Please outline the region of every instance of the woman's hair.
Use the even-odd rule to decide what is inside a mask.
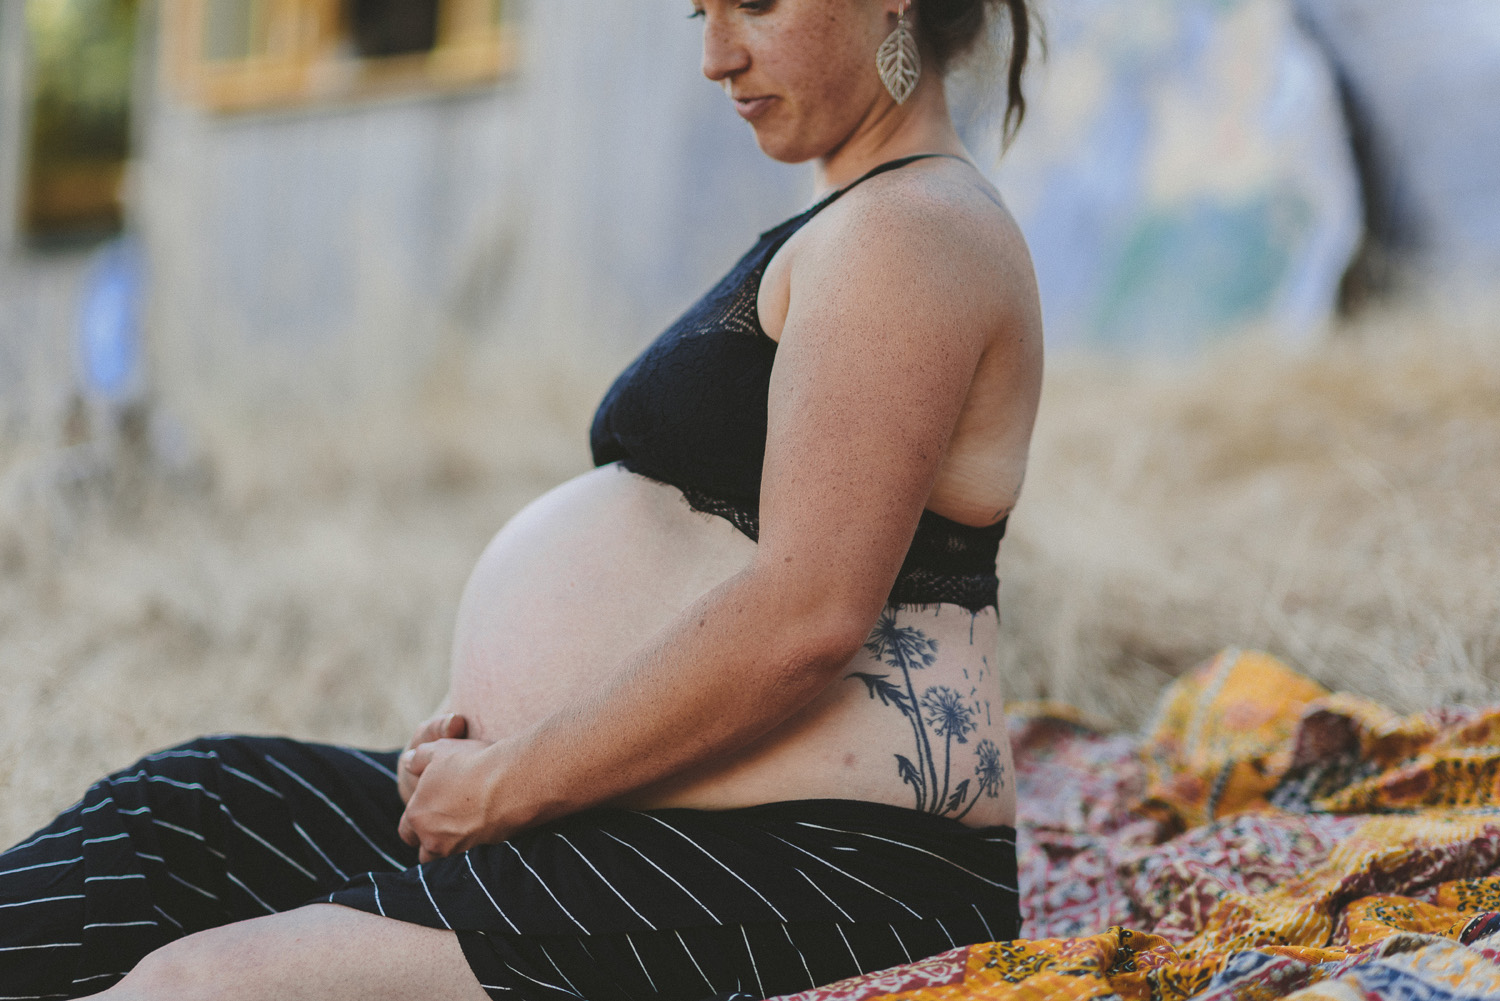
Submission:
[[[1028,0],[918,0],[914,5],[918,37],[924,41],[936,58],[939,72],[945,72],[951,63],[974,48],[985,35],[990,18],[1002,8],[1008,13],[1011,29],[1010,59],[1007,71],[1007,106],[1004,118],[1004,137],[1008,141],[1019,128],[1026,112],[1026,103],[1021,84],[1031,45],[1034,26]]]

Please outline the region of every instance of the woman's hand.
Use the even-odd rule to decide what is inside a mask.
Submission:
[[[417,784],[418,775],[410,770],[408,766],[417,747],[445,738],[464,738],[467,734],[467,723],[464,717],[453,713],[440,713],[427,720],[420,726],[398,760],[397,771],[398,791],[404,804],[408,802]]]
[[[461,852],[478,844],[499,842],[513,832],[497,815],[494,791],[498,785],[498,767],[491,750],[495,745],[479,740],[445,738],[420,744],[402,755],[403,770],[417,779],[398,827],[398,834],[407,844],[420,847],[419,860],[425,862]]]

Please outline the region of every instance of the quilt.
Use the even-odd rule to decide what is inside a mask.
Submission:
[[[1024,940],[973,945],[910,964],[787,997],[785,1001],[1263,1001],[1282,997],[1306,1001],[1466,1001],[1500,997],[1500,707],[1447,706],[1404,717],[1362,697],[1331,692],[1263,652],[1227,650],[1168,687],[1144,735],[1109,734],[1064,704],[1013,706],[1010,720],[1021,809],[1018,827]]]

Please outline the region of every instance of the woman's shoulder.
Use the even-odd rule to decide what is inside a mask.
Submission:
[[[1034,275],[1024,236],[996,190],[973,165],[946,158],[882,173],[859,184],[826,209],[802,234],[792,263],[794,280],[799,273],[837,274],[847,281],[903,288],[903,295],[950,300],[957,292],[971,309],[1008,312],[1017,306],[1028,306],[1036,296]]]
[[[1020,234],[997,189],[974,164],[950,156],[934,157],[877,174],[853,186],[824,213],[830,221],[837,220],[848,226],[871,225],[904,226],[949,236],[1000,237]]]

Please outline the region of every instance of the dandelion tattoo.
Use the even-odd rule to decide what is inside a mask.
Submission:
[[[990,739],[984,739],[977,746],[979,762],[975,770],[980,792],[993,797],[997,797],[999,788],[1004,783],[1005,766],[1000,762],[1000,750]]]
[[[917,810],[962,819],[984,796],[996,798],[1004,781],[1005,766],[1001,764],[998,745],[986,738],[976,746],[979,760],[974,779],[965,778],[950,788],[954,743],[967,744],[969,735],[978,729],[979,705],[947,685],[930,685],[918,696],[913,675],[937,662],[937,642],[915,627],[897,625],[894,610],[884,610],[863,647],[879,660],[900,672],[899,682],[892,675],[853,671],[847,678],[863,681],[871,698],[899,710],[912,729],[915,761],[902,754],[895,754],[899,778],[914,789]],[[941,778],[935,741],[941,740]]]
[[[927,722],[931,725],[938,736],[957,739],[959,743],[967,743],[966,734],[977,728],[973,721],[976,711],[975,707],[963,703],[959,692],[947,686],[936,686],[927,689],[921,699]]]
[[[977,727],[973,720],[977,710],[963,703],[958,691],[946,686],[936,686],[927,689],[921,700],[926,721],[937,735],[945,739],[943,787],[936,802],[948,802],[951,770],[952,744],[955,738],[961,744],[967,743],[966,735]],[[967,793],[967,784],[962,785]],[[958,802],[963,802],[960,795]]]

